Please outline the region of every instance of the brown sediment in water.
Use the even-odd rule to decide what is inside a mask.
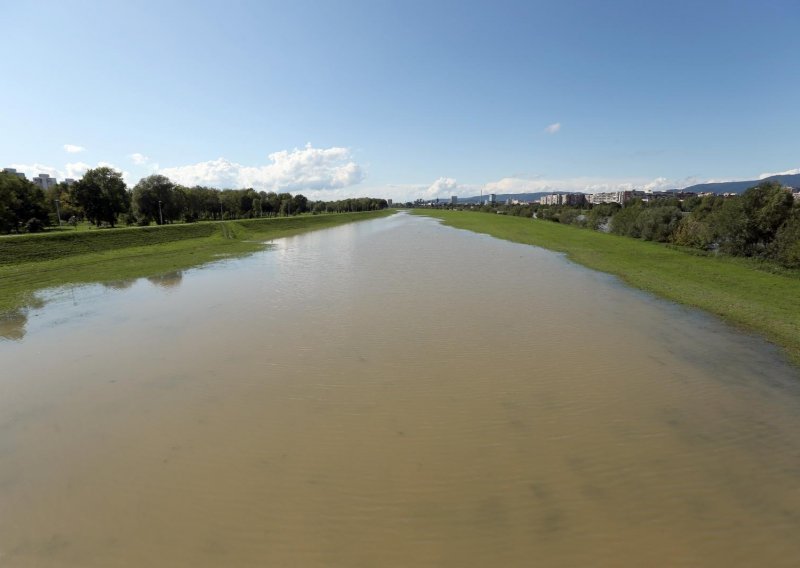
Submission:
[[[442,227],[430,219],[400,215],[279,240],[270,251],[118,290],[98,286],[54,293],[51,301],[22,322],[27,335],[0,344],[0,564],[11,566],[271,565],[330,566],[488,566],[792,565],[800,555],[800,381],[774,348],[706,316],[647,296],[543,250]]]

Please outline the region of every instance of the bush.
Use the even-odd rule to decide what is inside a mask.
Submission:
[[[681,219],[681,212],[679,208],[675,206],[658,206],[656,207],[649,207],[642,210],[635,220],[636,229],[639,233],[642,239],[651,241],[666,242],[672,240],[675,231]]]
[[[784,266],[790,268],[800,268],[800,204],[794,206],[793,215],[780,227],[770,248],[770,256],[775,260]]]
[[[41,219],[33,217],[26,222],[25,227],[26,232],[31,233],[35,233],[43,231],[45,227],[45,225]]]

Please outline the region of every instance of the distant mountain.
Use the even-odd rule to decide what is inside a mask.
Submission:
[[[723,193],[734,193],[738,194],[765,181],[777,181],[784,185],[796,188],[800,187],[800,174],[795,174],[791,175],[778,175],[765,178],[761,180],[741,181],[737,181],[714,183],[709,183],[694,185],[686,188],[682,191],[700,193],[704,192]]]

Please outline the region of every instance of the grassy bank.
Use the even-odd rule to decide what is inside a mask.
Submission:
[[[62,232],[40,235],[17,236],[0,239],[0,313],[29,305],[36,290],[68,284],[104,283],[156,275],[189,268],[227,256],[246,254],[264,248],[263,241],[317,229],[389,215],[392,211],[385,210],[376,212],[336,214],[189,224],[83,232]]]
[[[564,253],[572,260],[590,268],[616,275],[629,284],[671,300],[711,312],[740,327],[757,332],[784,348],[794,363],[800,363],[800,272],[772,273],[757,269],[747,259],[700,256],[655,243],[596,232],[550,222],[482,213],[425,210],[418,213],[442,219],[446,225],[487,234],[510,241],[539,246]]]

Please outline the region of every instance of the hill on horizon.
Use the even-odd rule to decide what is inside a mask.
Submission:
[[[776,175],[757,180],[736,181],[698,184],[684,188],[683,191],[700,193],[703,192],[726,193],[742,193],[748,189],[766,181],[776,181],[786,186],[796,188],[800,187],[800,174],[788,174],[784,175]]]

